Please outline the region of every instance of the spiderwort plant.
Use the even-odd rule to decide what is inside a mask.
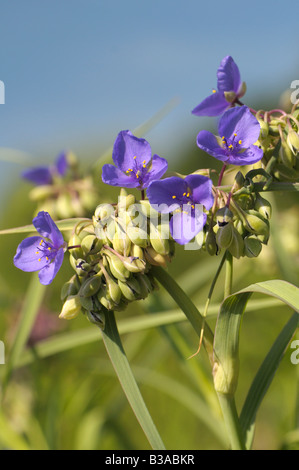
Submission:
[[[239,69],[231,56],[226,56],[221,62],[217,72],[217,86],[218,90],[214,89],[212,94],[206,98],[197,106],[193,109],[192,114],[199,116],[216,116],[220,115],[229,108],[234,106],[245,93],[246,89],[245,83],[241,81]]]
[[[157,155],[152,155],[150,144],[145,139],[135,137],[128,129],[119,133],[114,144],[112,156],[115,166],[111,164],[104,164],[102,171],[102,181],[107,184],[114,186],[129,188],[136,188],[140,190],[145,190],[153,180],[159,179],[166,173],[168,166],[167,160]]]
[[[69,164],[68,166],[67,153],[63,152],[59,154],[54,164],[49,166],[39,166],[22,171],[22,177],[27,180],[36,185],[47,185],[53,183],[53,178],[58,177],[63,177],[66,173],[68,169]]]
[[[26,272],[30,272],[39,271],[39,279],[41,284],[46,285],[50,284],[53,280],[58,272],[62,264],[66,248],[66,244],[60,231],[50,216],[47,212],[39,212],[37,216],[33,219],[33,224],[40,236],[34,236],[24,239],[17,248],[16,254],[14,257],[14,265],[18,268]]]
[[[173,213],[170,222],[170,232],[174,240],[179,244],[184,245],[194,238],[203,228],[207,219],[207,214],[202,211],[202,205],[208,210],[213,206],[214,198],[212,192],[212,181],[207,177],[200,175],[189,175],[184,179],[177,177],[170,177],[159,181],[155,181],[151,183],[147,191],[147,195],[151,205],[159,212],[164,213]]]
[[[197,137],[197,143],[198,147],[219,160],[227,164],[238,165],[249,165],[258,162],[263,156],[263,150],[256,145],[254,145],[258,140],[260,132],[260,123],[245,105],[240,107],[227,110],[220,119],[218,127],[219,137],[217,137],[210,132],[205,130],[200,131]]]

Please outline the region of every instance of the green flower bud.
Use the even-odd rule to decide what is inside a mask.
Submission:
[[[219,228],[216,235],[216,241],[218,246],[223,249],[226,249],[231,245],[233,237],[233,226],[231,223],[227,223],[227,224]]]
[[[99,204],[95,210],[94,215],[96,221],[101,221],[103,226],[104,225],[105,225],[112,215],[114,215],[115,210],[113,206],[110,204]]]
[[[281,128],[285,127],[285,124],[282,122],[278,120],[274,119],[272,119],[269,124],[269,134],[272,136],[278,136],[280,135],[279,128],[280,126]]]
[[[63,193],[58,196],[58,197],[56,201],[56,212],[59,218],[61,219],[73,217],[75,215],[74,210],[72,204],[71,197],[69,193]]]
[[[243,188],[245,181],[245,179],[241,171],[238,171],[235,177],[235,184],[234,182],[235,190],[237,190]]]
[[[127,270],[133,273],[143,272],[145,270],[146,266],[146,265],[145,261],[139,259],[135,259],[132,257],[125,257],[127,258],[123,258],[122,262]]]
[[[77,259],[72,256],[72,253],[69,258],[70,259],[70,263],[72,267],[79,276],[86,276],[91,269],[91,268],[90,264],[86,262],[86,260],[79,258]]]
[[[61,299],[62,301],[66,299],[66,298],[70,296],[75,295],[78,293],[80,286],[76,275],[75,275],[71,277],[71,279],[64,284],[63,285],[61,291]]]
[[[127,228],[127,234],[131,241],[135,244],[141,247],[145,248],[147,247],[149,242],[148,237],[147,231],[143,229],[140,227],[134,226],[133,224],[129,224]]]
[[[271,204],[264,198],[258,193],[256,193],[255,209],[265,218],[269,220],[271,218],[272,210]]]
[[[139,284],[140,294],[139,294],[141,299],[145,299],[152,290],[152,285],[150,280],[147,274],[136,274],[136,279],[137,279]]]
[[[233,227],[232,232],[232,241],[228,249],[232,256],[238,259],[244,254],[244,242],[242,237],[238,231]]]
[[[146,217],[153,218],[157,217],[159,213],[151,206],[149,201],[147,200],[140,200],[138,204],[141,211]]]
[[[235,195],[234,199],[243,210],[248,210],[253,208],[254,204],[254,196],[251,194],[241,194],[236,196]]]
[[[92,297],[84,297],[79,294],[81,305],[84,310],[87,311],[91,310],[93,307],[93,302]]]
[[[257,257],[260,253],[262,249],[262,245],[260,240],[253,236],[249,236],[244,239],[244,255],[249,258]]]
[[[145,257],[148,262],[153,265],[166,267],[167,265],[167,261],[169,261],[169,259],[167,255],[162,255],[158,253],[150,246],[145,249]]]
[[[81,286],[79,293],[80,297],[90,297],[97,293],[102,284],[102,279],[101,275],[95,275],[85,280]]]
[[[83,251],[81,247],[81,241],[80,237],[76,234],[72,234],[68,242],[68,246],[70,247],[75,246],[79,246],[75,248],[71,248],[70,251],[71,254],[75,259],[82,258],[83,254]]]
[[[68,320],[72,319],[76,317],[77,317],[81,310],[81,304],[80,299],[78,295],[70,295],[66,300],[63,305],[59,318],[62,318]]]
[[[113,277],[126,283],[126,279],[130,277],[130,272],[124,265],[124,264],[120,258],[107,250],[105,252],[106,257],[105,257],[108,261],[109,266],[111,273]]]
[[[279,158],[282,164],[288,168],[292,169],[294,167],[296,158],[289,145],[288,145],[284,142],[282,142],[279,151]]]
[[[105,327],[105,318],[104,314],[103,314],[98,311],[91,310],[86,312],[87,317],[90,322],[99,326],[103,331]]]
[[[244,96],[247,90],[247,87],[246,82],[242,82],[242,84],[238,92],[238,97],[240,98]]]
[[[268,123],[264,121],[265,120],[258,118],[260,119],[257,119],[260,125],[260,131],[259,140],[262,141],[268,137],[269,131],[269,127]]]
[[[114,236],[112,242],[113,248],[119,253],[127,257],[130,253],[131,245],[131,241],[127,234],[123,232],[117,231]]]
[[[299,148],[299,135],[294,130],[290,130],[288,133],[287,138],[287,143],[293,154],[293,155],[297,155]]]
[[[101,249],[103,245],[103,240],[98,239],[95,235],[89,234],[88,235],[84,237],[81,243],[81,247],[83,251],[84,255],[94,254],[98,253]]]
[[[234,222],[234,226],[241,236],[244,237],[245,233],[247,232],[243,224],[243,222],[239,219],[238,219]]]
[[[121,298],[122,292],[121,294],[121,290],[117,282],[116,282],[111,278],[107,279],[106,278],[107,288],[107,297],[111,299],[115,304],[119,304]]]
[[[217,211],[216,215],[216,219],[219,226],[222,226],[228,224],[233,218],[233,214],[230,209],[225,206],[224,206]]]
[[[135,203],[136,199],[134,195],[130,194],[125,196],[120,195],[120,196],[118,199],[118,211],[126,211],[131,205]]]
[[[138,295],[136,293],[134,289],[126,283],[122,282],[123,281],[118,280],[118,285],[121,291],[121,292],[125,299],[131,302],[132,301],[137,300]]]
[[[212,256],[216,254],[217,252],[217,248],[216,237],[214,232],[212,229],[208,231],[206,236],[205,245],[206,251]]]
[[[169,240],[170,236],[169,231],[169,225],[168,223],[166,228],[166,224],[161,225],[160,223],[157,227],[155,225],[151,223],[150,226],[150,241],[151,245],[156,252],[162,255],[166,255],[169,253],[170,249]]]
[[[115,306],[114,302],[111,300],[110,295],[108,298],[108,291],[107,286],[104,286],[102,285],[99,291],[96,295],[97,298],[101,305],[102,305],[108,310],[113,310]]]
[[[246,230],[254,234],[259,235],[269,235],[269,222],[260,215],[259,212],[253,211],[248,211],[246,214],[244,223]]]

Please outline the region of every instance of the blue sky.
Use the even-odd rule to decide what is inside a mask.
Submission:
[[[33,162],[52,161],[61,149],[68,148],[81,152],[85,145],[101,149],[111,145],[121,129],[133,129],[151,116],[172,98],[179,97],[179,104],[162,122],[147,135],[154,152],[169,159],[188,133],[194,135],[205,126],[206,120],[191,115],[191,110],[216,86],[216,70],[222,58],[231,54],[240,68],[242,78],[247,84],[246,104],[252,104],[257,94],[264,98],[282,93],[299,74],[297,45],[298,15],[298,2],[290,1],[286,4],[273,0],[242,2],[238,1],[152,0],[42,0],[12,0],[1,4],[0,55],[0,78],[5,84],[5,104],[0,106],[0,147],[11,148],[28,153]],[[0,163],[2,176],[20,170],[14,163]]]

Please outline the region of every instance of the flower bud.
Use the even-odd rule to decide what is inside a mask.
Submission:
[[[247,90],[247,87],[246,82],[243,81],[240,88],[239,87],[238,96],[240,98],[242,98],[245,94]]]
[[[81,247],[85,255],[94,254],[98,253],[101,249],[103,245],[103,240],[98,239],[95,235],[90,234],[86,236],[85,236],[82,241],[81,243]]]
[[[256,193],[256,199],[254,208],[265,218],[269,220],[271,218],[272,210],[271,204],[264,198],[258,193]]]
[[[101,275],[95,275],[85,280],[81,286],[79,293],[80,297],[90,297],[97,293],[102,283]]]
[[[76,317],[77,317],[81,310],[81,304],[80,299],[78,295],[70,295],[66,300],[63,305],[59,318],[62,318],[68,320],[72,319]]]
[[[69,247],[76,246],[76,248],[71,248],[70,251],[71,254],[74,258],[79,259],[77,258],[82,258],[83,254],[83,251],[81,247],[81,240],[78,235],[74,233],[70,238],[68,242],[68,245]]]
[[[219,227],[218,231],[216,235],[216,241],[218,246],[223,249],[226,249],[231,245],[233,237],[233,226],[231,223],[227,223],[226,225]]]
[[[107,293],[112,301],[116,304],[119,304],[121,297],[122,294],[119,286],[117,282],[115,282],[112,278],[108,278],[107,280],[106,278],[107,288]]]
[[[73,217],[75,215],[74,210],[72,204],[71,197],[69,193],[63,193],[58,196],[58,197],[56,201],[56,212],[59,218],[61,219]]]
[[[90,310],[86,312],[87,317],[90,322],[99,326],[103,331],[105,327],[105,318],[104,314],[103,314],[98,311],[92,310]]]
[[[136,279],[137,279],[139,283],[140,293],[140,297],[141,299],[145,299],[152,290],[152,285],[150,280],[147,274],[136,274]]]
[[[269,124],[269,134],[272,136],[280,136],[279,127],[284,127],[283,121],[282,123],[281,121],[274,119],[272,119]]]
[[[282,164],[288,168],[291,169],[294,167],[296,158],[289,145],[288,145],[284,142],[282,142],[279,151],[279,158]]]
[[[124,211],[126,211],[131,205],[135,203],[136,199],[134,195],[130,194],[125,196],[124,195],[120,195],[120,196],[118,199],[118,210],[119,212]]]
[[[232,241],[228,249],[232,256],[238,259],[242,256],[243,256],[244,250],[244,242],[242,237],[238,231],[233,227],[232,230]]]
[[[159,224],[157,227],[153,224],[151,222],[150,227],[150,241],[151,245],[156,252],[160,254],[164,255],[168,254],[170,249],[169,240],[169,224],[167,224],[167,228],[163,225]]]
[[[254,236],[249,236],[244,238],[244,255],[249,258],[257,257],[260,253],[262,249],[262,246],[261,241]]]
[[[238,171],[235,177],[235,182],[234,184],[235,190],[239,190],[239,189],[243,188],[245,181],[245,179],[241,171]]]
[[[233,218],[233,214],[229,208],[225,206],[224,206],[217,211],[216,215],[216,219],[219,226],[221,227],[229,223]]]
[[[112,301],[110,297],[108,297],[108,291],[107,286],[104,286],[102,285],[96,296],[101,305],[102,305],[108,310],[113,310],[115,306],[114,302]]]
[[[150,246],[145,249],[145,257],[148,262],[153,265],[166,267],[167,265],[167,260],[169,260],[170,259],[166,256],[168,255],[162,255],[158,253]]]
[[[236,196],[235,199],[239,206],[244,210],[248,210],[253,208],[254,204],[254,198],[252,194],[240,194]]]
[[[297,155],[299,148],[299,137],[298,133],[293,130],[291,130],[288,132],[287,139],[287,143],[293,154],[293,155]]]
[[[131,241],[135,244],[145,249],[148,245],[148,236],[147,232],[143,228],[132,225],[134,224],[129,224],[127,228],[127,234]]]
[[[216,254],[217,252],[217,248],[216,237],[214,232],[212,228],[211,230],[208,231],[206,236],[205,245],[206,251],[212,256]]]
[[[130,252],[131,246],[131,241],[127,234],[118,230],[115,234],[112,241],[113,248],[119,253],[125,256],[128,256]]]
[[[258,212],[254,211],[249,211],[246,213],[245,220],[245,226],[246,230],[254,234],[259,235],[269,235],[269,222],[265,219],[263,219],[261,215]]]
[[[125,257],[127,258],[123,258],[122,262],[127,270],[133,273],[142,272],[145,270],[146,266],[145,260],[135,259],[132,257]]]
[[[124,266],[124,264],[120,258],[107,250],[105,252],[106,257],[104,258],[108,260],[108,262],[111,273],[115,278],[124,282],[126,281],[126,280],[130,275],[130,273],[128,269]]]
[[[30,191],[29,196],[32,201],[38,201],[42,200],[47,199],[53,196],[55,189],[52,185],[40,185],[35,187]]]
[[[103,227],[114,213],[115,211],[112,205],[105,203],[107,204],[102,204],[98,205],[96,209],[95,208],[94,217],[96,222],[101,221]]]
[[[137,294],[133,287],[129,286],[128,283],[125,283],[119,280],[118,281],[118,285],[121,291],[121,292],[125,299],[131,302],[132,301],[137,300],[138,295]]]
[[[76,295],[78,293],[80,286],[80,285],[76,276],[77,275],[73,275],[70,280],[63,284],[61,291],[61,299],[62,301],[66,299],[68,297],[72,295]]]
[[[262,141],[268,137],[269,131],[269,127],[268,123],[264,121],[265,120],[258,118],[260,119],[257,119],[260,125],[260,131],[259,140]]]

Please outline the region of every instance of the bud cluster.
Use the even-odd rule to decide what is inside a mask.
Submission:
[[[206,234],[204,247],[210,255],[216,254],[221,250],[228,250],[232,256],[238,259],[243,256],[251,258],[259,255],[262,249],[262,245],[268,243],[270,231],[269,219],[271,218],[271,206],[269,202],[258,193],[244,194],[236,195],[230,200],[229,208],[224,204],[216,213],[216,222],[214,226],[209,228]]]
[[[288,114],[280,112],[270,114],[263,111],[258,111],[256,116],[260,124],[261,129],[259,138],[257,145],[263,149],[264,155],[261,164],[264,168],[269,168],[271,176],[274,176],[276,180],[290,182],[298,180],[299,176],[299,120],[299,108],[295,108]],[[268,165],[272,158],[273,164]],[[273,161],[273,156],[276,159]]]
[[[103,320],[101,313],[108,310],[121,311],[131,302],[137,300],[145,299],[151,291],[157,287],[150,270],[152,265],[166,266],[174,254],[174,241],[169,239],[168,225],[162,223],[160,214],[153,210],[147,201],[141,201],[137,204],[133,195],[127,195],[122,192],[118,204],[102,204],[97,207],[91,220],[84,220],[77,225],[69,240],[70,263],[76,274],[62,287],[61,297],[64,302],[60,317],[67,319],[75,318],[81,310],[86,314],[90,321],[100,324]]]

